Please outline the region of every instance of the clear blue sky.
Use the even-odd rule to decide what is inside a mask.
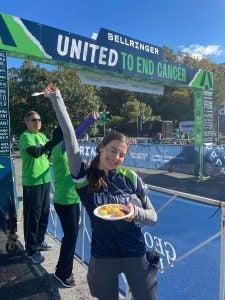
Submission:
[[[50,26],[84,36],[91,37],[93,32],[98,32],[101,27],[103,27],[139,40],[144,41],[159,46],[167,45],[176,52],[180,50],[188,52],[196,56],[209,55],[211,60],[217,63],[225,63],[225,0],[135,0],[65,0],[61,1],[57,0],[39,0],[35,1],[27,0],[1,0],[0,12],[5,13]],[[14,66],[18,66],[18,60],[9,58],[8,67]]]

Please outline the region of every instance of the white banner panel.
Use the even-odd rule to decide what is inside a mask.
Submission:
[[[143,81],[134,80],[110,76],[110,75],[103,74],[86,71],[81,70],[83,71],[78,70],[77,73],[82,83],[86,84],[95,85],[99,87],[107,87],[126,90],[145,93],[152,94],[163,95],[164,91],[164,86],[156,84],[153,84]]]

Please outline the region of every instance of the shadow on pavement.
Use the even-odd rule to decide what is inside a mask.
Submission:
[[[196,195],[221,201],[225,201],[225,176],[219,176],[206,178],[201,181],[197,180],[193,177],[189,177],[183,178],[182,175],[178,173],[174,174],[169,173],[159,174],[151,174],[138,172],[141,176],[143,178],[144,182],[148,184],[165,188],[190,194]]]
[[[0,231],[0,299],[14,300],[17,299],[41,299],[45,300],[50,299],[60,299],[58,291],[58,287],[53,275],[48,273],[41,265],[32,263],[29,258],[24,255],[24,252],[21,252],[17,255],[13,257],[8,256],[5,247],[7,239],[3,231]]]

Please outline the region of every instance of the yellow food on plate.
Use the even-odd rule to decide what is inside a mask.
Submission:
[[[114,214],[115,214],[116,217],[121,217],[125,215],[125,212],[118,209],[117,209]]]
[[[107,205],[102,205],[98,210],[99,214],[103,216],[122,217],[129,213],[125,211],[124,210],[123,205],[119,204],[109,204]]]
[[[106,209],[99,209],[99,214],[103,216],[106,216],[108,213]]]

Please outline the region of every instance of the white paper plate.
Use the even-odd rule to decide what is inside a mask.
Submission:
[[[107,220],[113,221],[117,220],[121,220],[131,216],[133,213],[133,209],[129,209],[127,206],[120,204],[123,208],[124,211],[129,212],[123,216],[119,217],[118,217],[113,214],[103,215],[98,212],[100,211],[102,207],[106,206],[108,205],[103,205],[98,207],[94,209],[94,215],[102,219]],[[118,206],[118,204],[107,204],[110,206]]]

